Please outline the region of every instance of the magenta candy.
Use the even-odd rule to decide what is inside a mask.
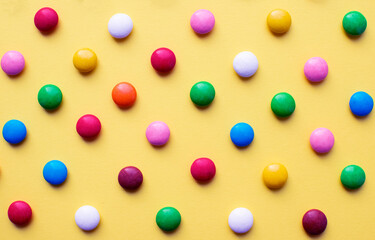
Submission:
[[[325,128],[317,128],[311,133],[310,140],[310,144],[314,151],[318,153],[326,153],[330,151],[334,144],[334,136],[331,131]]]
[[[328,67],[327,63],[323,58],[317,57],[313,57],[308,60],[305,64],[304,69],[304,73],[307,79],[312,82],[320,82],[324,80],[328,74]]]
[[[89,139],[92,138],[96,137],[99,133],[101,129],[101,124],[99,120],[96,116],[89,114],[82,116],[78,121],[76,125],[76,129],[78,133],[81,137]]]
[[[213,14],[209,11],[204,9],[199,9],[201,10],[198,10],[191,16],[190,23],[191,26],[194,31],[199,34],[206,34],[210,32],[213,28],[215,24],[215,18]]]
[[[169,139],[170,135],[170,131],[169,128],[166,123],[160,121],[157,121],[153,122],[147,127],[146,132],[146,137],[147,139],[152,145],[157,146],[161,146],[167,143]]]
[[[7,51],[3,56],[1,60],[1,67],[6,74],[11,75],[17,75],[22,72],[25,66],[25,60],[23,56],[20,52],[16,51]]]
[[[306,232],[311,235],[318,235],[324,232],[326,228],[327,224],[327,219],[324,213],[321,211],[317,209],[311,209],[305,213],[303,217],[302,224]]]

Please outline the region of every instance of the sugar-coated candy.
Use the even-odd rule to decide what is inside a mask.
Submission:
[[[119,39],[125,38],[126,37],[130,34],[133,28],[133,22],[131,18],[126,14],[122,13],[117,13],[111,17],[108,23],[108,30],[112,37]]]
[[[348,189],[357,189],[361,187],[365,182],[366,178],[366,175],[363,169],[360,167],[356,165],[349,165],[342,170],[340,178],[342,184]]]
[[[270,12],[267,17],[267,23],[269,28],[273,33],[280,34],[286,33],[289,29],[291,25],[291,17],[289,13],[285,10],[281,9],[275,9]]]
[[[320,57],[312,57],[305,63],[304,68],[304,73],[306,77],[310,82],[314,82],[314,83],[323,81],[327,76],[328,74],[328,65],[326,61],[322,58]]]
[[[161,209],[160,209],[157,214],[156,217],[156,222],[159,228],[163,230],[164,231],[172,231],[176,229],[177,229],[181,222],[181,216],[178,210],[172,207],[165,207]]]
[[[152,53],[151,59],[151,63],[154,69],[159,72],[167,72],[171,71],[174,67],[176,63],[176,58],[174,52],[167,48],[159,48]]]
[[[154,121],[156,122],[153,122],[147,127],[146,132],[146,137],[147,139],[150,143],[151,144],[155,146],[160,146],[164,145],[168,142],[170,135],[170,130],[167,124],[163,122],[159,121]]]
[[[215,97],[215,90],[212,84],[208,82],[204,81],[202,81],[193,85],[190,92],[190,97],[193,103],[198,106],[201,107],[205,107],[211,104]]]
[[[365,17],[360,12],[356,11],[350,11],[352,12],[348,12],[344,17],[342,23],[344,30],[350,35],[361,35],[366,29],[367,25],[367,21]]]
[[[13,76],[20,74],[23,70],[25,66],[25,60],[23,56],[20,52],[16,51],[8,51],[2,56],[1,63],[1,67],[4,72],[8,75]]]
[[[66,165],[62,162],[58,160],[52,160],[45,164],[45,165],[43,169],[43,176],[45,180],[49,183],[53,185],[59,185],[63,183],[66,179],[68,173]]]
[[[215,24],[215,18],[213,14],[208,10],[204,9],[200,9],[193,13],[190,20],[190,24],[193,30],[198,34],[206,34],[212,31],[213,28]]]
[[[283,165],[279,163],[272,163],[274,164],[269,164],[263,171],[263,180],[266,186],[271,189],[278,189],[284,186],[288,178],[288,174],[287,170],[284,165]]]
[[[85,231],[91,231],[95,229],[98,225],[100,221],[100,217],[99,213],[95,207],[88,205],[86,205],[81,207],[76,211],[75,216],[75,221],[78,227]]]
[[[123,188],[126,190],[134,190],[140,187],[143,181],[143,176],[141,171],[137,168],[132,166],[129,166],[122,169],[121,170],[118,175],[118,181],[122,188]]]
[[[91,114],[87,114],[83,116],[77,121],[76,128],[77,132],[81,137],[89,139],[96,137],[100,132],[101,128],[101,124],[99,119],[95,116]]]
[[[253,215],[248,209],[244,208],[240,207],[242,208],[237,208],[233,210],[230,214],[228,219],[228,223],[233,232],[240,234],[246,233],[247,232],[252,228],[254,219],[253,220]]]
[[[94,51],[88,48],[82,48],[75,52],[74,56],[73,57],[73,63],[77,70],[83,73],[87,73],[90,72],[96,68],[97,64],[97,56]]]
[[[233,63],[233,67],[237,74],[242,77],[247,78],[253,76],[256,72],[258,68],[258,60],[256,56],[251,52],[247,51],[243,51],[245,52],[241,52],[235,56]]]
[[[313,235],[318,235],[324,232],[326,228],[327,224],[327,219],[324,213],[321,211],[317,209],[311,209],[304,214],[302,221],[303,227],[308,234]]]
[[[192,175],[195,180],[202,182],[206,182],[211,180],[215,176],[216,172],[216,168],[214,163],[211,159],[207,158],[197,158],[193,163],[190,170]]]
[[[372,98],[368,93],[361,91],[360,91],[353,94],[350,99],[349,104],[351,110],[354,115],[362,117],[367,115],[370,114],[373,108],[374,103]]]
[[[329,152],[332,148],[334,144],[334,136],[332,132],[329,129],[325,128],[317,128],[311,133],[310,138],[310,144],[314,151],[318,153],[325,153]]]
[[[250,145],[254,138],[254,133],[253,129],[249,124],[242,122],[235,124],[232,128],[230,132],[230,136],[232,141],[236,146],[240,147],[244,147]]]
[[[16,225],[20,226],[24,226],[28,224],[30,221],[32,217],[32,210],[28,203],[27,203],[23,201],[15,201],[9,206],[8,211],[8,217],[10,221]]]
[[[288,93],[284,92],[282,92],[277,94],[272,98],[271,103],[271,108],[275,115],[282,118],[289,117],[294,111],[296,106],[294,98]]]
[[[133,85],[129,83],[125,82],[120,82],[122,83],[119,83],[113,88],[112,93],[112,98],[115,103],[121,108],[129,108],[134,105],[135,102],[137,97],[137,92]]]
[[[56,86],[52,84],[47,84],[40,89],[38,93],[38,101],[41,106],[47,110],[53,110],[59,107],[62,101],[63,96],[61,90]]]
[[[27,130],[25,124],[22,122],[18,120],[12,119],[14,120],[9,120],[4,126],[2,132],[4,138],[8,143],[12,144],[16,144],[20,143],[25,139],[27,134]]]
[[[40,31],[45,32],[52,31],[57,26],[58,22],[58,15],[55,10],[49,7],[45,7],[38,10],[34,17],[34,23],[35,25]]]

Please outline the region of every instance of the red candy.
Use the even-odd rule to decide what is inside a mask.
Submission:
[[[160,49],[155,50],[152,55],[151,58],[151,63],[154,69],[160,72],[167,72],[171,71],[174,67],[176,63],[176,59],[175,55],[170,49],[166,48],[158,48]]]
[[[30,222],[32,215],[32,210],[31,208],[26,202],[22,201],[15,201],[9,206],[8,211],[8,216],[11,222],[17,225],[21,225],[20,226],[28,224]]]
[[[211,159],[207,158],[199,158],[195,160],[191,166],[191,173],[194,179],[198,181],[207,181],[211,180],[214,177],[216,172],[216,168],[214,163]]]
[[[41,31],[43,32],[47,32],[52,30],[57,26],[58,22],[58,16],[56,12],[56,11],[51,8],[47,7],[43,8],[42,8],[35,14],[34,21],[35,26]]]
[[[88,138],[88,139],[96,137],[99,133],[101,129],[101,124],[99,120],[96,116],[89,114],[82,116],[78,121],[76,125],[76,129],[79,135],[84,138]]]
[[[119,172],[118,179],[119,184],[126,190],[133,190],[137,189],[141,185],[143,181],[143,177],[142,173],[139,169],[135,167],[130,166],[124,168]]]
[[[311,209],[304,214],[302,222],[304,228],[307,233],[311,235],[317,235],[322,233],[325,231],[327,224],[327,219],[324,213],[319,210],[315,209]]]

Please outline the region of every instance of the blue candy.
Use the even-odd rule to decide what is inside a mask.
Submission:
[[[12,119],[14,120],[12,120],[9,121],[4,125],[2,133],[4,138],[8,143],[13,144],[17,144],[21,142],[25,139],[27,132],[25,125],[21,121]]]
[[[372,111],[374,103],[372,97],[368,94],[366,92],[360,91],[353,94],[350,99],[349,105],[351,110],[354,115],[359,116],[365,116],[369,114]]]
[[[59,185],[63,183],[66,180],[67,176],[67,169],[64,163],[60,161],[56,160],[52,160],[45,165],[43,169],[43,175],[45,180],[49,183],[53,185]]]
[[[230,132],[230,136],[232,141],[236,146],[240,147],[244,147],[250,145],[254,138],[254,133],[253,129],[249,124],[241,122],[242,123],[237,123],[237,124],[233,126]]]

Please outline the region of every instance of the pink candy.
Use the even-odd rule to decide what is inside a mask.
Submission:
[[[201,10],[198,10],[191,16],[190,23],[191,26],[194,31],[199,34],[206,34],[210,32],[213,28],[215,24],[215,19],[213,14],[209,11],[204,9],[199,9]]]
[[[310,144],[314,151],[318,153],[325,153],[329,152],[332,148],[334,144],[334,136],[331,131],[325,128],[316,128],[312,133],[310,137]]]
[[[1,67],[6,74],[11,75],[17,75],[20,73],[21,73],[25,66],[25,61],[23,56],[20,52],[16,51],[7,51],[3,56],[1,60]]]
[[[156,122],[152,122],[147,128],[146,133],[146,137],[147,139],[152,145],[157,146],[161,146],[167,143],[169,139],[170,135],[170,131],[169,128],[166,123],[159,121],[154,121]]]
[[[308,60],[305,64],[304,69],[304,73],[307,79],[312,82],[320,82],[324,80],[328,74],[328,67],[327,63],[323,58],[317,57],[313,57]]]
[[[101,129],[101,125],[100,121],[96,116],[89,114],[83,116],[77,121],[76,128],[77,131],[80,136],[86,139],[90,139],[94,138],[99,134]]]

